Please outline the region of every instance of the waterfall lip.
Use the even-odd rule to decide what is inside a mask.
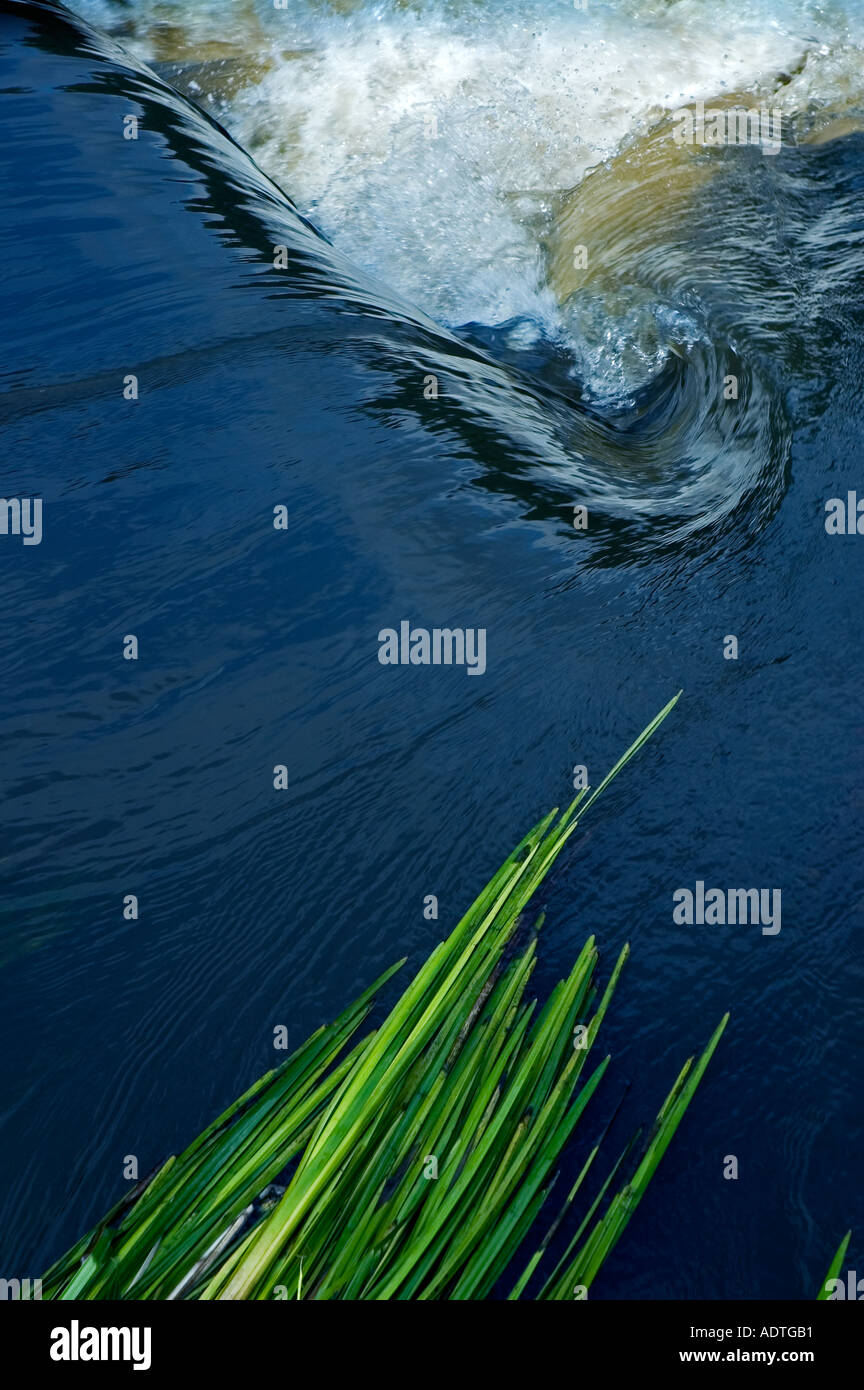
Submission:
[[[508,487],[527,472],[538,511],[554,516],[566,498],[581,496],[592,509],[599,525],[654,526],[656,544],[676,542],[746,506],[767,517],[781,496],[789,443],[781,405],[755,360],[744,375],[737,426],[733,430],[719,408],[722,381],[737,359],[724,330],[716,331],[695,297],[637,282],[619,288],[629,305],[621,322],[608,315],[600,333],[617,334],[639,368],[631,381],[591,382],[570,335],[561,331],[546,299],[546,320],[525,313],[492,326],[477,323],[446,327],[354,263],[338,241],[329,241],[221,123],[135,58],[53,0],[13,0],[14,12],[47,15],[77,32],[85,53],[153,115],[154,132],[207,183],[218,183],[224,213],[259,289],[263,291],[275,243],[287,246],[289,267],[264,293],[277,303],[306,298],[344,321],[343,349],[359,360],[376,358],[406,381],[437,373],[441,386],[440,418],[459,430],[485,432],[490,440],[507,441],[477,470]],[[625,317],[643,312],[647,346],[640,346]],[[411,409],[424,430],[431,425],[419,401]]]

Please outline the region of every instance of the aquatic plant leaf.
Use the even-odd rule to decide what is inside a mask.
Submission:
[[[608,1055],[582,1075],[629,952],[625,945],[601,994],[597,979],[599,955],[593,936],[586,941],[567,978],[553,988],[542,1008],[525,996],[535,966],[541,917],[530,927],[524,913],[587,810],[672,711],[677,695],[646,728],[591,795],[582,792],[561,815],[550,811],[517,845],[444,942],[435,948],[377,1029],[358,1039],[358,1028],[393,971],[388,971],[335,1021],[317,1032],[280,1067],[259,1080],[178,1157],[170,1159],[45,1274],[42,1296],[147,1299],[482,1299],[488,1297],[526,1240],[555,1185],[558,1163],[609,1067]],[[541,1287],[539,1298],[567,1298],[573,1281],[590,1284],[625,1227],[687,1108],[725,1024],[724,1018],[695,1068],[688,1062],[667,1098],[634,1176],[597,1216],[635,1141],[626,1147],[584,1215],[563,1259]],[[600,1151],[593,1147],[552,1226],[509,1296],[522,1296]]]
[[[828,1291],[828,1284],[837,1278],[841,1269],[852,1234],[851,1229],[845,1235],[836,1252],[817,1296],[817,1301],[830,1301],[831,1297]]]

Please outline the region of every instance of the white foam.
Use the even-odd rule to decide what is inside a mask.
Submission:
[[[757,91],[823,44],[826,73],[834,62],[833,49],[855,25],[846,11],[798,3],[685,0],[605,6],[590,0],[584,12],[562,0],[474,3],[362,4],[335,12],[327,4],[293,0],[289,10],[208,0],[204,4],[175,6],[194,42],[213,37],[268,51],[274,65],[261,82],[235,95],[221,118],[308,215],[355,260],[450,326],[531,318],[551,337],[566,331],[545,281],[540,239],[555,194],[576,184],[588,168],[607,158],[660,110],[711,97],[724,89]],[[146,46],[149,0],[137,20]],[[812,86],[818,67],[811,61],[806,81]],[[153,15],[173,12],[162,0]]]
[[[541,25],[498,10],[453,23],[438,10],[421,16],[365,10],[351,20],[320,25],[309,57],[280,62],[276,70],[236,102],[232,114],[241,139],[348,253],[450,324],[501,322],[523,312],[544,315],[543,264],[537,244],[550,194],[575,185],[587,169],[607,156],[656,109],[714,95],[721,85],[751,87],[801,56],[801,40],[771,28],[736,37],[704,30],[697,47],[692,23],[681,18],[634,23],[616,16],[596,16],[559,6]]]

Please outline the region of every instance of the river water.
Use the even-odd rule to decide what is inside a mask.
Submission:
[[[826,502],[863,489],[861,397],[864,314],[864,9],[858,4],[548,3],[143,3],[79,0],[80,25],[57,5],[0,3],[0,164],[4,205],[0,419],[5,497],[43,499],[42,542],[0,535],[3,805],[0,1008],[0,1273],[34,1276],[123,1193],[126,1155],[149,1172],[273,1062],[273,1027],[300,1041],[398,956],[428,953],[530,823],[570,797],[575,765],[597,778],[678,688],[685,694],[658,737],[606,795],[551,881],[536,986],[545,994],[593,931],[608,963],[628,939],[633,952],[604,1028],[614,1063],[587,1144],[623,1097],[616,1136],[651,1118],[681,1065],[728,1007],[733,1019],[686,1121],[592,1297],[611,1298],[813,1297],[844,1230],[864,1227],[860,1181],[864,897],[861,606],[863,539],[826,531]],[[782,146],[681,147],[669,138],[669,111],[733,97],[779,118]],[[486,630],[486,670],[380,664],[378,633],[401,624]],[[697,884],[782,890],[782,929],[675,922],[672,894]]]

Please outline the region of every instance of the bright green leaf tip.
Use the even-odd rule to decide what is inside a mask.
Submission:
[[[830,1301],[831,1297],[828,1291],[828,1283],[838,1278],[852,1234],[851,1230],[846,1233],[837,1250],[817,1296],[817,1301]]]

